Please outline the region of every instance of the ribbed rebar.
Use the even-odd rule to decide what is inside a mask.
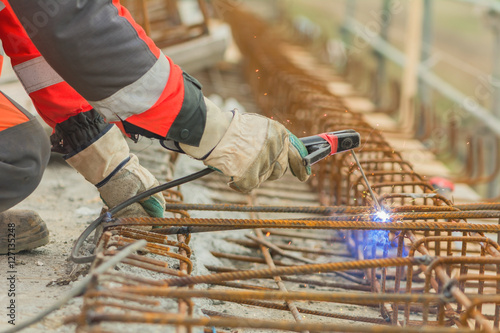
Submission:
[[[374,304],[382,302],[395,301],[405,303],[442,302],[446,300],[446,296],[428,293],[424,294],[392,294],[384,293],[380,294],[368,293],[340,292],[311,292],[281,291],[219,290],[207,290],[185,289],[162,287],[123,287],[117,290],[128,294],[133,294],[145,296],[160,296],[176,298],[205,298],[221,300],[259,300],[274,301],[279,300],[288,301],[313,301],[330,302],[348,304]],[[486,300],[490,302],[500,302],[500,295],[492,296],[490,295],[485,298],[480,296],[473,297],[474,300]]]
[[[348,270],[370,268],[391,267],[421,264],[430,260],[430,257],[412,257],[410,258],[396,258],[376,259],[356,261],[306,265],[298,266],[282,267],[274,269],[266,269],[213,274],[209,275],[184,277],[176,279],[168,279],[164,282],[170,286],[183,286],[204,283],[208,283],[235,280],[243,280],[255,278],[263,278],[284,275],[296,275],[316,273],[322,273]]]
[[[284,213],[322,214],[348,214],[363,213],[372,210],[372,207],[366,206],[367,207],[331,206],[326,207],[320,206],[263,206],[255,205],[255,206],[231,204],[199,204],[177,203],[175,204],[167,204],[167,209],[183,210],[212,211],[223,211],[246,212]]]
[[[157,218],[127,218],[119,220],[109,225],[150,225],[155,226],[170,225],[187,227],[186,231],[188,231],[190,226],[197,227],[226,227],[234,229],[248,229],[261,228],[328,229],[353,230],[413,230],[436,231],[455,231],[478,232],[500,232],[500,225],[488,224],[481,224],[446,222],[371,222],[367,220],[363,221],[355,220],[337,220],[333,221],[319,220],[291,220],[283,219],[269,220],[247,219],[183,219],[167,218],[163,219]],[[470,217],[471,215],[480,216],[486,216],[481,214],[473,214],[473,211],[463,215],[459,212],[442,212],[439,216],[446,216],[446,219]],[[409,213],[405,214],[392,215],[392,217],[396,217],[408,219],[414,219],[424,217],[431,220],[430,213]]]
[[[70,319],[78,323],[77,330],[94,330],[93,324],[104,322],[139,323],[175,325],[178,333],[189,332],[193,326],[205,326],[211,332],[219,328],[253,328],[295,331],[362,332],[492,332],[500,323],[500,248],[496,242],[484,236],[483,232],[499,233],[500,203],[454,204],[434,191],[424,177],[414,172],[412,165],[390,146],[380,131],[373,128],[359,115],[345,107],[344,96],[337,96],[329,86],[338,79],[327,76],[329,70],[314,63],[302,49],[283,41],[282,31],[272,31],[265,22],[242,10],[243,6],[232,1],[216,0],[213,4],[226,8],[227,19],[233,28],[233,35],[246,59],[245,70],[256,99],[268,116],[283,123],[294,133],[308,135],[352,128],[361,134],[361,147],[356,152],[367,177],[364,181],[350,153],[335,155],[314,166],[309,184],[320,200],[322,206],[256,206],[225,204],[184,204],[180,192],[165,192],[168,211],[183,218],[137,218],[119,219],[105,225],[108,231],[102,238],[99,249],[110,255],[114,253],[110,246],[121,246],[136,239],[145,238],[148,242],[147,251],[129,257],[123,263],[140,268],[180,276],[166,279],[127,278],[127,274],[115,275],[111,272],[96,277],[95,286],[86,293],[81,316]],[[218,273],[189,277],[191,251],[188,245],[190,233],[262,228],[267,237],[257,239],[262,249],[270,248],[276,256],[290,256],[285,250],[301,250],[305,256],[292,258],[309,264],[290,267],[290,261],[272,259],[277,268],[261,269],[260,263],[267,262],[253,253],[225,253],[206,250],[228,265],[229,260],[241,270],[225,266],[207,268]],[[214,318],[198,318],[193,315],[193,299],[198,297],[247,304],[265,308],[309,314],[345,320],[357,320],[371,325],[356,325],[328,322],[260,320],[228,315],[221,319],[218,311],[209,312]],[[315,214],[323,217],[261,219],[194,219],[189,217],[190,210],[210,211]],[[297,306],[292,308],[282,305],[281,301],[329,302],[364,306],[380,312],[374,318],[348,315],[335,306],[320,311]],[[264,188],[257,191],[271,197],[291,197],[303,199],[302,193],[295,193],[293,184],[286,183],[272,190]],[[160,297],[178,300],[178,313],[164,313],[155,308],[148,311],[147,305],[156,305]],[[239,283],[248,279],[272,279],[278,276],[290,286],[288,293],[266,288],[268,280]],[[332,262],[335,252],[328,249],[340,243],[358,261]],[[294,287],[346,288],[350,292],[296,292]],[[210,284],[214,288],[233,288],[237,290],[192,290],[199,284]],[[344,274],[359,284],[343,283],[331,272]],[[372,201],[379,202],[388,215],[381,220]],[[225,187],[211,178],[205,185],[218,191]],[[483,303],[495,304],[495,315],[482,308]],[[290,240],[302,247],[275,246],[281,242]],[[138,225],[155,227],[150,231],[133,229]],[[179,234],[178,241],[168,240],[168,234]],[[481,219],[481,224],[465,223],[469,219]],[[313,233],[318,229],[329,229],[337,232]],[[297,232],[277,230],[291,227]],[[118,301],[133,302],[121,307]],[[324,242],[315,253],[317,242]],[[414,257],[416,250],[424,257]],[[451,279],[452,273],[457,276],[457,282]],[[298,279],[292,275],[308,275]],[[373,201],[368,193],[373,189]]]
[[[243,328],[270,329],[291,331],[298,332],[306,330],[320,332],[340,332],[395,333],[466,333],[478,332],[470,329],[438,327],[433,326],[429,327],[404,327],[404,328],[382,325],[363,326],[359,325],[332,323],[315,323],[311,322],[297,323],[287,321],[251,319],[243,318],[208,318],[204,317],[198,318],[184,316],[172,314],[160,314],[148,313],[143,315],[137,314],[130,314],[125,318],[119,314],[97,314],[89,313],[85,318],[91,323],[98,323],[103,321],[110,322],[139,323],[196,326]]]

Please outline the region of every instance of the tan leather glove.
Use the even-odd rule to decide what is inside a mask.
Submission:
[[[231,188],[244,193],[249,192],[265,181],[280,179],[289,167],[294,175],[301,181],[306,181],[311,173],[309,168],[304,167],[303,159],[307,154],[307,150],[300,140],[292,134],[281,124],[268,118],[255,114],[240,114],[236,112],[223,112],[209,100],[205,99],[207,107],[207,121],[200,147],[196,147],[180,144],[181,148],[189,155],[199,159],[203,159],[204,164],[221,172],[225,175],[231,177],[229,184]]]
[[[125,139],[117,126],[107,124],[94,131],[82,130],[82,124],[89,124],[92,129],[99,115],[79,115],[83,120],[78,120],[73,119],[67,123],[65,129],[56,128],[56,132],[63,132],[67,139],[62,139],[67,147],[70,142],[73,150],[76,146],[75,142],[89,142],[65,156],[66,161],[89,181],[97,187],[102,199],[109,208],[113,208],[120,203],[159,184],[153,175],[146,169],[140,165],[137,156],[131,154]],[[165,201],[161,192],[156,194],[131,205],[117,213],[116,217],[163,217],[165,206]],[[74,132],[78,134],[74,140],[75,135],[71,136]],[[68,126],[72,122],[77,125]],[[79,128],[73,131],[75,127]]]

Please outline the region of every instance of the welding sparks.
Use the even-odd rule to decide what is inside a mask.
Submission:
[[[382,210],[381,211],[377,211],[374,215],[375,215],[374,221],[377,222],[388,222],[390,218],[390,214]]]

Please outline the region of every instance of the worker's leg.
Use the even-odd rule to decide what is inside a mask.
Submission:
[[[48,231],[45,224],[35,212],[25,211],[8,210],[31,194],[38,185],[48,162],[50,154],[50,145],[47,137],[42,127],[34,117],[10,100],[0,92],[0,254],[31,249],[48,243]]]

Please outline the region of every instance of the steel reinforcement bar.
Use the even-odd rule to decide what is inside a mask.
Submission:
[[[214,4],[232,27],[233,35],[245,59],[245,73],[256,100],[265,114],[284,123],[292,132],[306,135],[351,128],[361,133],[362,143],[356,153],[370,183],[365,182],[350,153],[334,156],[315,166],[310,182],[311,190],[319,195],[319,207],[294,206],[187,205],[178,191],[165,191],[173,217],[162,219],[140,218],[115,220],[105,226],[96,251],[113,256],[117,249],[138,239],[145,239],[149,242],[141,253],[129,256],[120,267],[121,271],[96,276],[94,284],[86,291],[81,314],[68,318],[67,322],[77,323],[77,331],[125,331],[137,323],[174,326],[177,332],[191,332],[194,326],[201,326],[210,332],[239,327],[270,330],[368,332],[498,332],[500,317],[500,260],[498,240],[500,203],[455,205],[435,191],[387,142],[381,133],[365,122],[360,114],[346,108],[341,97],[329,88],[328,70],[314,61],[304,49],[287,41],[288,30],[274,28],[244,9],[240,2],[217,0]],[[233,267],[207,266],[213,274],[192,276],[190,233],[223,230],[255,229],[261,230],[240,245],[249,251],[242,253],[211,253]],[[266,313],[271,310],[292,312],[294,320],[265,320],[264,314],[246,318],[203,308],[210,318],[199,315],[194,302],[196,298],[247,304]],[[297,214],[295,218],[201,219],[189,218],[189,210],[258,213]],[[326,292],[313,291],[297,293],[296,288],[331,288]],[[380,203],[387,214],[382,218],[376,213],[374,199]],[[364,311],[353,315],[343,313],[345,303],[354,311]],[[369,196],[368,185],[375,191],[376,198]],[[277,228],[301,229],[299,232],[277,230]],[[360,324],[355,326],[344,321],[357,319]],[[343,254],[340,249],[331,250],[332,245],[343,245]],[[279,288],[268,285],[273,278]],[[321,234],[315,233],[316,229],[326,229]],[[267,248],[272,258],[263,254]],[[282,288],[284,282],[290,291]],[[203,290],[207,284],[212,290]]]

